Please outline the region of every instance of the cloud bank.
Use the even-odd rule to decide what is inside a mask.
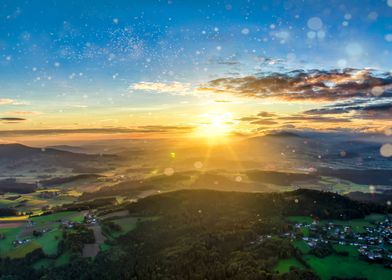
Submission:
[[[216,93],[229,93],[238,97],[265,98],[270,98],[287,101],[335,101],[355,98],[378,97],[392,97],[392,77],[390,73],[380,73],[367,69],[358,70],[349,68],[341,70],[299,70],[283,73],[270,73],[241,77],[227,77],[211,80],[199,88],[200,91],[206,91]]]

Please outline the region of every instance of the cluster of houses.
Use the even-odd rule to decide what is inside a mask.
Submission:
[[[84,217],[84,223],[86,224],[93,225],[97,223],[97,219],[95,215],[91,212],[88,212]]]
[[[295,223],[292,231],[282,234],[281,237],[296,240],[301,239],[311,248],[315,248],[321,244],[342,245],[352,246],[357,249],[360,258],[370,262],[375,262],[385,264],[383,265],[392,269],[392,220],[387,215],[383,221],[375,222],[370,226],[364,226],[360,232],[355,232],[351,226],[338,224],[332,222],[326,223],[319,223],[318,221],[314,221],[311,223]]]
[[[97,223],[97,218],[92,212],[88,212],[84,217],[83,224],[89,225],[93,225]],[[69,220],[61,220],[59,226],[62,229],[71,229],[76,225],[81,223],[71,221]],[[16,239],[12,241],[12,245],[15,247],[26,244],[27,243],[32,241],[32,239],[21,239],[17,237],[16,238]],[[41,236],[51,230],[47,228],[43,228],[45,229],[38,229],[33,231],[33,236]],[[26,224],[26,228],[31,228],[35,226],[35,222],[28,220]],[[1,240],[1,235],[0,238]]]

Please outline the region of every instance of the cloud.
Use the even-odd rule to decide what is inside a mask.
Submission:
[[[269,119],[259,119],[261,120],[256,120],[249,123],[251,124],[266,125],[272,125],[277,124],[277,122]]]
[[[77,134],[119,134],[142,133],[158,133],[181,132],[185,132],[194,128],[190,126],[165,126],[155,125],[147,126],[149,125],[132,128],[113,127],[107,128],[91,128],[69,129],[45,129],[23,130],[0,130],[0,137],[30,136],[45,135],[54,135]],[[20,118],[2,118],[0,120],[4,119],[8,119],[10,121]]]
[[[281,117],[280,116],[279,120],[286,121],[295,122],[299,121],[300,122],[314,122],[333,123],[346,123],[351,122],[351,120],[347,118],[337,118],[329,117],[315,116],[297,115],[293,115],[295,116]]]
[[[23,130],[0,130],[0,136],[4,137],[11,136],[25,136],[48,135],[72,134],[81,134],[85,133],[92,134],[116,134],[123,133],[121,134],[128,133],[149,133],[162,132],[162,130],[156,129],[149,129],[137,128],[133,129],[129,128],[81,128],[79,129],[45,129]]]
[[[311,115],[325,115],[346,114],[350,114],[346,118],[356,119],[354,118],[371,119],[391,119],[392,115],[392,100],[388,99],[382,100],[358,100],[350,102],[339,103],[323,107],[322,108],[309,110],[304,112],[304,114]]]
[[[380,73],[367,69],[344,69],[342,70],[298,70],[282,73],[267,73],[262,75],[258,75],[241,77],[228,77],[212,80],[201,86],[197,89],[200,91],[212,92],[217,94],[222,93],[229,93],[239,97],[262,98],[266,99],[269,98],[290,101],[335,101],[344,100],[361,97],[361,98],[374,96],[379,97],[392,97],[392,77],[390,73]]]
[[[166,93],[177,95],[186,95],[190,93],[191,93],[192,89],[191,85],[189,83],[173,82],[137,82],[139,83],[134,83],[129,86],[129,89],[131,92],[136,91],[145,91],[149,92]]]
[[[236,120],[248,122],[250,122],[253,124],[259,124],[256,122],[262,120],[262,118],[270,118],[275,117],[278,115],[270,112],[262,111],[257,114],[258,115],[252,116],[250,116],[242,117]]]
[[[31,111],[8,111],[10,112],[5,112],[5,114],[12,115],[18,115],[23,116],[32,115],[30,116],[34,115],[38,115],[42,114],[41,112]]]
[[[1,122],[8,123],[15,123],[25,121],[27,120],[25,118],[9,117],[1,117],[0,120]]]
[[[193,126],[174,126],[156,125],[147,125],[145,126],[140,126],[137,128],[152,130],[168,131],[169,130],[180,130],[182,131],[195,129],[194,128]]]
[[[0,105],[25,105],[28,103],[19,101],[13,99],[5,98],[0,98]]]
[[[262,117],[273,117],[277,115],[274,113],[263,111],[261,113],[260,111],[257,115],[257,116]]]
[[[259,118],[257,117],[252,116],[250,117],[243,117],[236,120],[242,121],[246,121],[244,122],[259,120]]]

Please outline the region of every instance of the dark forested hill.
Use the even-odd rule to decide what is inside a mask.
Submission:
[[[193,279],[197,280],[246,279],[268,279],[272,280],[293,279],[320,279],[309,269],[293,270],[285,274],[277,274],[273,269],[281,258],[295,258],[301,261],[301,254],[289,240],[278,237],[293,225],[285,218],[290,215],[309,215],[315,218],[328,218],[345,219],[362,217],[372,212],[382,212],[387,210],[380,206],[357,202],[337,194],[301,189],[292,192],[263,194],[256,193],[223,192],[207,190],[187,190],[165,193],[148,197],[128,205],[129,215],[138,219],[137,228],[109,242],[111,248],[107,251],[99,253],[94,261],[74,256],[68,265],[44,270],[35,271],[29,270],[29,259],[23,261],[2,260],[1,275],[13,275],[14,279],[24,279],[27,270],[31,279]],[[277,238],[263,239],[266,234]],[[10,269],[19,265],[19,270]]]

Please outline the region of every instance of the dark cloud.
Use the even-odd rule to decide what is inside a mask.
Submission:
[[[246,121],[244,122],[259,120],[259,118],[257,117],[252,116],[250,117],[244,117],[237,119],[240,121]]]
[[[11,117],[2,117],[1,119],[0,117],[0,121],[4,123],[14,123],[26,121],[26,119],[25,118]]]
[[[262,117],[273,117],[277,115],[274,113],[263,111],[261,113],[260,111],[257,115],[257,116]]]
[[[23,121],[27,120],[25,118],[11,117],[4,117],[0,118],[0,120],[7,121]]]
[[[280,116],[279,120],[294,122],[317,122],[334,123],[351,122],[351,120],[347,118],[337,118],[329,117],[315,116],[297,115],[293,115],[295,116],[281,117]]]
[[[377,73],[374,71],[366,69],[361,70],[355,69],[346,69],[342,70],[308,70],[310,71],[299,70],[283,73],[269,73],[261,75],[238,77],[228,77],[212,80],[198,89],[202,91],[211,91],[215,93],[230,93],[242,97],[265,98],[274,98],[283,100],[298,101],[306,100],[321,101],[333,101],[376,96],[388,97],[392,97],[392,77],[390,73]]]
[[[377,119],[390,119],[392,116],[392,100],[387,102],[370,100],[372,101],[361,100],[363,101],[360,101],[341,103],[323,107],[324,108],[308,110],[304,112],[304,114],[311,115],[325,115],[344,114],[351,113],[350,118]]]
[[[277,122],[269,119],[261,119],[254,121],[250,122],[250,124],[265,125],[272,125],[277,124]]]

